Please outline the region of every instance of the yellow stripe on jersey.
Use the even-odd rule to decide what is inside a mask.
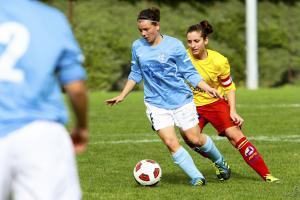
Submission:
[[[221,95],[224,96],[224,94],[232,90],[236,90],[235,85],[230,75],[230,66],[226,57],[215,51],[207,49],[208,56],[206,59],[202,60],[195,59],[189,49],[187,51],[190,58],[193,64],[197,70],[201,75],[206,83],[208,83],[211,87],[216,88]],[[191,87],[194,95],[194,101],[197,106],[201,106],[209,104],[214,102],[218,100],[218,99],[210,97],[206,92]]]

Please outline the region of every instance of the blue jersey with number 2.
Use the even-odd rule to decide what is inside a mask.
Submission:
[[[67,119],[67,114],[61,93],[61,85],[67,84],[73,81],[85,79],[85,72],[81,64],[83,57],[66,19],[64,15],[57,10],[37,1],[27,0],[0,0],[0,138],[17,129],[35,120],[46,120],[55,121],[61,123],[66,123]]]

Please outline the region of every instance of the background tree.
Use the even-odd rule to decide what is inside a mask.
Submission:
[[[176,37],[185,42],[185,33],[188,26],[197,23],[201,20],[206,19],[213,25],[214,32],[210,37],[210,48],[218,51],[227,56],[232,67],[232,73],[238,86],[244,86],[245,80],[245,2],[234,0],[192,0],[187,2],[182,0],[104,0],[77,0],[72,3],[72,24],[77,38],[86,56],[85,65],[89,76],[88,85],[91,89],[110,90],[117,90],[122,87],[130,70],[131,50],[131,43],[139,37],[136,25],[136,15],[142,9],[152,6],[158,6],[161,10],[162,33]],[[295,0],[259,0],[258,5],[259,74],[259,79],[260,86],[279,86],[288,83],[299,83],[300,65],[300,37],[298,33],[300,28],[300,2]],[[70,14],[69,0],[45,0],[45,2],[53,5]]]

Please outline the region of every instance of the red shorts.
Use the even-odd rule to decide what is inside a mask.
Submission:
[[[228,128],[231,127],[236,126],[234,122],[232,120],[230,116],[230,108],[228,104],[225,100],[222,99],[207,105],[201,106],[197,106],[197,110],[199,121],[199,125],[201,129],[202,130],[207,123],[211,123],[214,128],[218,131],[219,135],[224,135],[224,131]]]

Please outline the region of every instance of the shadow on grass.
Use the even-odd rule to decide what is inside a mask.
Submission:
[[[263,181],[263,179],[259,177],[261,176],[254,174],[247,175],[243,175],[235,172],[232,172],[231,177],[231,179],[245,180],[250,181],[256,182],[261,181]]]
[[[208,183],[214,183],[212,184],[218,183],[222,184],[226,183],[230,183],[231,181],[240,182],[240,181],[245,182],[243,181],[252,182],[262,182],[262,180],[258,175],[256,176],[251,174],[247,175],[242,174],[234,172],[231,173],[231,176],[229,180],[223,182],[218,179],[216,175],[210,170],[202,170],[201,172],[203,173]],[[160,185],[161,183],[169,185],[189,185],[190,180],[188,176],[183,172],[164,172],[162,176],[160,183],[157,184]],[[141,187],[141,186],[136,183],[137,184],[133,184],[135,188],[136,187]],[[143,188],[155,188],[155,186],[149,186],[151,187],[146,186],[148,187],[142,187]]]
[[[181,173],[175,173],[170,172],[168,173],[164,173],[162,177],[162,181],[165,183],[179,185],[186,184],[190,182],[189,177],[186,176],[183,172]],[[264,181],[257,175],[258,176],[250,175],[243,175],[239,173],[233,172],[232,173],[230,178],[228,181],[235,179],[237,180],[244,181],[259,182]],[[202,172],[209,184],[210,183],[216,183],[220,182],[221,183],[219,179],[217,178],[215,174],[210,171],[212,170],[202,170]]]
[[[165,183],[171,184],[174,185],[174,184],[178,185],[187,184],[189,180],[189,179],[184,173],[180,173],[170,172],[168,173],[164,173],[162,176],[162,181]]]

